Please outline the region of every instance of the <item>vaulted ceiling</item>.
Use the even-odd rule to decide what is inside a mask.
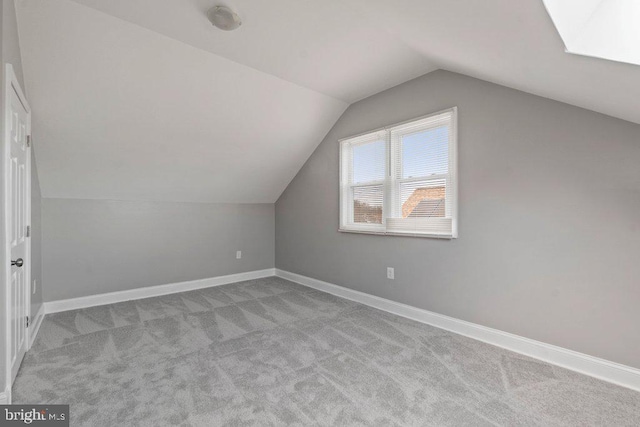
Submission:
[[[452,70],[631,121],[640,123],[640,67],[566,54],[560,38],[544,8],[542,0],[396,0],[392,2],[380,0],[230,0],[224,3],[240,13],[244,24],[235,32],[224,32],[210,26],[204,12],[219,2],[212,0],[18,0],[18,17],[26,90],[34,113],[33,130],[43,197],[211,202],[274,202],[348,104],[438,68]]]

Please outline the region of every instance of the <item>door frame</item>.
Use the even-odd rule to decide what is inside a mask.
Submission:
[[[5,73],[3,109],[4,133],[2,137],[2,153],[1,158],[3,170],[3,178],[4,184],[2,189],[3,193],[2,198],[4,218],[4,242],[4,259],[0,260],[5,266],[4,284],[2,291],[5,301],[5,384],[4,390],[6,402],[11,404],[12,372],[12,367],[10,363],[11,341],[11,317],[12,319],[10,293],[11,271],[11,249],[10,245],[11,207],[9,180],[10,136],[10,118],[9,114],[11,92],[14,90],[27,113],[27,136],[31,136],[31,110],[13,68],[12,64],[6,64]],[[31,234],[26,240],[26,257],[25,261],[26,267],[25,272],[27,289],[26,296],[26,312],[31,321],[31,296],[32,292],[31,273]],[[26,152],[26,187],[28,194],[26,201],[26,209],[28,220],[28,225],[31,226],[31,147],[29,143]],[[29,326],[26,330],[27,350],[29,349],[30,337]]]

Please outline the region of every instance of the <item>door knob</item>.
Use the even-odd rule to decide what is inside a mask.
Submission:
[[[12,259],[11,264],[13,266],[22,267],[24,263],[23,259],[22,258],[18,258],[18,259],[14,261]]]

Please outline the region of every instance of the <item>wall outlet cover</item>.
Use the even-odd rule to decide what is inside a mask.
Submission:
[[[241,259],[242,255],[242,252],[241,251],[237,251],[236,254],[236,259]]]
[[[394,280],[394,268],[390,267],[388,267],[387,270],[387,278],[393,280]]]

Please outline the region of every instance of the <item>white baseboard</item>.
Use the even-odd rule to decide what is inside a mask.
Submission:
[[[243,281],[273,276],[275,275],[275,268],[268,269],[235,274],[191,281],[139,288],[135,289],[101,294],[62,300],[48,302],[44,303],[46,314],[90,307],[121,302],[158,296],[222,285]]]
[[[347,299],[352,300],[388,312],[497,346],[571,370],[635,390],[640,391],[640,370],[599,358],[498,330],[436,313],[368,294],[287,271],[276,269],[276,276]]]
[[[43,303],[40,307],[37,313],[32,318],[32,322],[30,326],[29,339],[29,350],[33,344],[38,333],[41,325],[44,318],[45,312],[45,304]]]

